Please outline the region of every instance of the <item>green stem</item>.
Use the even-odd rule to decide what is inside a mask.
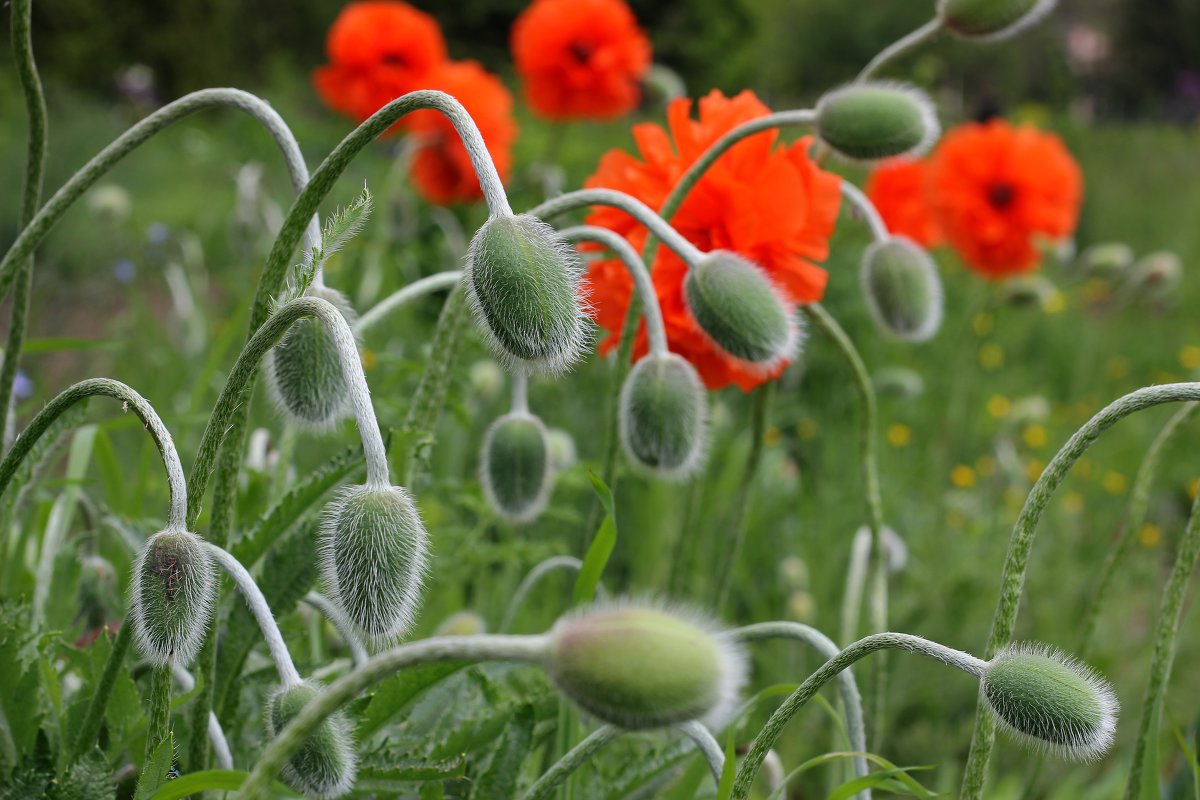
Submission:
[[[148,763],[157,748],[170,734],[170,722],[172,679],[170,666],[153,667],[151,678],[149,718],[145,754],[145,759]]]
[[[1158,764],[1146,764],[1146,754],[1151,739],[1160,733],[1153,725],[1160,720],[1177,646],[1178,634],[1183,612],[1183,606],[1189,582],[1200,558],[1200,496],[1198,494],[1179,548],[1177,558],[1164,591],[1156,627],[1149,678],[1145,694],[1135,750],[1125,794],[1126,800],[1135,800],[1142,795],[1143,770],[1158,770]]]
[[[132,627],[127,618],[121,627],[113,641],[99,682],[95,688],[83,720],[73,741],[65,763],[71,764],[97,741],[100,729],[114,685],[123,665],[132,641]]]
[[[582,766],[589,761],[604,747],[624,732],[620,729],[607,724],[598,728],[567,752],[528,789],[519,800],[547,800],[573,774]]]
[[[257,800],[268,797],[272,779],[307,738],[330,716],[360,693],[381,680],[403,669],[426,664],[456,661],[477,662],[486,660],[536,664],[541,663],[548,641],[542,636],[475,635],[458,637],[441,637],[405,644],[376,655],[364,664],[326,687],[297,714],[270,743],[241,787],[241,800]]]
[[[1104,432],[1129,415],[1160,404],[1200,400],[1200,383],[1181,383],[1147,387],[1126,395],[1099,412],[1071,437],[1050,463],[1032,488],[1014,526],[1001,575],[1001,589],[985,654],[989,658],[1011,641],[1018,613],[1029,558],[1040,519],[1051,498],[1076,462]],[[977,708],[976,720],[960,798],[964,800],[982,800],[997,722],[981,703]]]
[[[941,17],[936,17],[924,25],[890,45],[874,57],[860,73],[856,79],[859,83],[868,80],[892,61],[910,52],[935,37],[942,29]]]

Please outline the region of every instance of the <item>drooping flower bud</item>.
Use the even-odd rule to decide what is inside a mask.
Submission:
[[[1037,23],[1054,9],[1057,0],[939,0],[938,14],[944,28],[961,38],[984,41],[998,41],[1009,38]]]
[[[185,666],[194,659],[202,643],[207,624],[216,602],[216,567],[202,540],[196,534],[184,531],[165,530],[151,536],[141,550],[133,574],[131,600],[135,638],[144,656],[157,666],[165,666],[173,662]]]
[[[684,284],[687,307],[698,325],[717,347],[728,355],[769,371],[795,356],[801,340],[799,321],[791,304],[759,266],[735,253],[724,251],[714,251],[707,254],[689,269]]]
[[[841,155],[853,160],[870,161],[908,154],[920,154],[928,150],[940,135],[940,127],[933,104],[924,92],[909,85],[889,82],[853,83],[822,96],[816,107],[816,132],[821,141]]]
[[[746,658],[735,642],[708,622],[657,608],[630,605],[596,607],[559,620],[551,631],[545,669],[558,687],[576,703],[602,720],[626,729],[646,729],[700,719],[714,728],[722,726],[734,708],[746,674]]]
[[[326,430],[344,419],[350,413],[349,390],[344,377],[337,347],[323,323],[319,319],[305,318],[295,322],[266,358],[266,372],[270,394],[279,410],[289,422],[306,429],[319,431]],[[340,311],[352,328],[357,315],[348,299],[339,291],[323,286],[310,287],[308,294],[328,301]]]
[[[707,399],[704,387],[694,367],[687,361],[674,354],[656,355],[652,353],[639,361],[631,370],[621,391],[618,417],[620,440],[631,462],[649,473],[670,480],[685,479],[694,473],[704,459],[707,435]]]
[[[303,741],[281,770],[282,781],[294,790],[317,800],[331,800],[347,793],[353,785],[357,774],[357,756],[352,744],[352,725],[344,712],[339,710],[322,722],[318,728]],[[265,717],[268,736],[275,737],[321,690],[319,686],[306,682],[277,690],[268,700]]]
[[[330,595],[342,608],[350,620],[368,636],[378,640],[389,640],[405,634],[411,627],[420,604],[429,551],[428,536],[418,511],[408,492],[401,487],[373,488],[366,485],[345,488],[340,496],[327,506],[322,520],[320,542],[321,568]]]
[[[469,248],[464,275],[468,300],[495,354],[511,367],[533,371],[562,372],[577,359],[586,346],[586,321],[581,285],[582,263],[577,253],[549,226],[532,215],[491,216],[476,233]]]
[[[905,237],[897,236],[873,244],[866,250],[861,267],[861,280],[868,307],[877,324],[884,332],[897,339],[910,342],[923,342],[931,338],[940,327],[943,315],[943,290],[936,266],[923,248]]]
[[[552,481],[552,471],[549,464],[549,448],[546,428],[539,418],[526,412],[513,412],[498,418],[486,432],[482,449],[479,478],[486,499],[491,507],[504,518],[515,523],[527,523],[540,515],[548,502]]]
[[[1048,750],[1063,758],[1078,761],[1092,761],[1103,755],[1113,743],[1119,705],[1111,685],[1090,668],[1075,659],[1042,645],[1032,644],[1009,645],[986,664],[981,680],[981,695],[996,716],[1000,724],[1017,738],[1037,748]]]

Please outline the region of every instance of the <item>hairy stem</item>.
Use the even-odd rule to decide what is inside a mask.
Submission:
[[[170,734],[171,690],[172,673],[170,666],[159,666],[153,668],[151,676],[150,701],[145,757],[145,762],[149,761],[157,748]]]
[[[624,731],[611,725],[603,725],[595,730],[566,753],[530,787],[520,800],[546,800],[574,773],[609,743],[621,735]]]
[[[317,610],[328,619],[346,643],[350,650],[353,663],[355,667],[362,666],[369,658],[369,654],[352,623],[341,609],[327,597],[311,590],[304,596],[303,601]]]
[[[924,44],[936,36],[942,30],[942,23],[940,17],[936,17],[917,29],[888,46],[873,58],[860,73],[857,78],[858,82],[866,81],[879,72],[884,66]]]
[[[377,304],[357,320],[354,326],[355,332],[360,335],[380,322],[393,312],[408,303],[426,296],[434,292],[453,288],[461,282],[462,273],[459,269],[434,274],[415,281],[395,292]]]
[[[708,764],[715,783],[719,786],[725,762],[724,752],[707,727],[698,721],[693,720],[677,725],[676,729],[682,733],[696,745]]]
[[[867,223],[876,242],[883,242],[890,238],[890,233],[885,222],[872,202],[858,187],[844,179],[841,183],[842,195],[860,212]]]

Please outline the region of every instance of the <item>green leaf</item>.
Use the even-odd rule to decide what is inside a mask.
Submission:
[[[535,721],[534,708],[530,705],[523,705],[509,721],[488,767],[475,784],[471,795],[478,800],[490,800],[494,798],[515,797],[522,766],[531,748]]]
[[[25,355],[33,355],[62,352],[92,350],[118,350],[125,346],[123,342],[66,337],[31,338],[25,343],[23,351]]]
[[[188,774],[166,783],[158,788],[147,800],[180,800],[191,795],[206,791],[230,791],[237,790],[249,775],[249,772],[232,770],[207,770]],[[276,781],[272,787],[272,796],[301,797]]]
[[[99,749],[93,749],[73,764],[51,793],[52,800],[116,800],[116,787],[112,780],[112,772],[107,759]]]
[[[361,716],[355,733],[359,739],[365,739],[381,728],[426,690],[467,666],[467,662],[448,662],[446,663],[421,665],[395,674],[381,682]]]
[[[717,800],[728,800],[732,795],[737,766],[736,753],[733,727],[731,727],[728,734],[723,768],[717,792]]]
[[[1151,711],[1151,715],[1144,755],[1144,759],[1138,796],[1140,800],[1159,800],[1162,796],[1159,776],[1160,748],[1159,743],[1162,715],[1162,702],[1155,703]]]
[[[851,780],[839,787],[828,796],[828,800],[847,800],[865,789],[880,787],[890,783],[895,778],[908,778],[907,772],[920,768],[907,767],[905,768],[895,768],[884,770]],[[921,797],[933,797],[929,793],[922,790],[922,792],[912,796]]]
[[[933,769],[929,766],[899,768],[885,759],[870,753],[846,752],[832,752],[809,759],[786,775],[779,789],[772,793],[768,800],[779,800],[792,780],[810,769],[840,760],[861,757],[882,768],[880,772],[854,779],[841,787],[830,795],[830,800],[839,792],[850,786],[849,793],[840,797],[847,798],[866,788],[885,787],[890,791],[905,793],[923,800],[932,800],[937,796],[922,786],[906,773],[913,771]]]
[[[36,639],[28,629],[28,609],[22,606],[0,607],[0,762],[12,765],[23,762],[34,747],[43,715],[38,702],[40,684],[39,671],[26,652],[26,646]]]
[[[136,800],[147,800],[155,794],[159,788],[165,785],[170,779],[174,757],[174,737],[169,732],[154,750],[149,760],[144,764],[142,772],[139,778],[136,794]]]
[[[591,602],[595,596],[596,590],[608,561],[615,547],[617,536],[617,530],[615,506],[611,490],[595,473],[589,473],[589,477],[606,513],[605,517],[584,558],[574,589],[574,600],[577,605]]]

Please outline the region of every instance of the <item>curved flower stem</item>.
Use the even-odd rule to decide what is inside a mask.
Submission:
[[[811,647],[827,660],[837,657],[840,651],[837,645],[822,632],[809,626],[794,622],[780,621],[756,624],[734,629],[729,633],[734,639],[744,642],[758,641],[768,639],[785,638],[797,640]],[[860,753],[868,752],[861,697],[851,670],[847,669],[837,675],[838,689],[846,713],[847,733],[852,751]],[[869,774],[869,764],[864,756],[856,756],[853,761],[856,776],[861,777]],[[869,800],[871,791],[865,790],[857,796]]]
[[[236,558],[225,550],[210,543],[206,543],[207,548],[215,561],[233,581],[242,595],[253,616],[258,624],[284,688],[299,685],[303,680],[296,669],[278,626],[266,600],[252,576]]]
[[[887,632],[870,635],[848,646],[834,658],[829,660],[801,684],[799,688],[775,711],[755,738],[748,753],[738,769],[731,800],[746,800],[754,780],[765,758],[789,722],[828,681],[864,657],[874,652],[893,649],[905,651],[924,656],[978,677],[984,673],[986,662],[971,655],[919,637],[900,633]]]
[[[351,657],[355,667],[362,666],[369,658],[369,654],[353,625],[338,606],[326,597],[314,591],[310,591],[302,598],[304,602],[316,609],[327,618],[345,641],[351,652]]]
[[[113,642],[98,683],[89,702],[84,718],[78,729],[65,763],[71,764],[97,741],[100,729],[114,685],[126,658],[132,642],[132,626],[127,618],[122,624]]]
[[[888,46],[873,58],[859,74],[856,81],[861,82],[868,80],[890,62],[922,45],[936,36],[942,29],[941,17],[935,18]]]
[[[841,183],[841,189],[843,196],[853,204],[863,216],[871,231],[873,238],[878,242],[884,242],[890,238],[890,233],[885,222],[872,202],[859,188],[850,182],[843,179]]]
[[[623,731],[611,725],[604,725],[598,728],[563,755],[552,767],[539,777],[526,793],[519,800],[546,800],[577,770],[610,742],[622,735]]]
[[[1182,618],[1184,601],[1190,579],[1200,561],[1200,494],[1193,503],[1191,515],[1179,547],[1177,558],[1163,593],[1155,634],[1149,677],[1144,699],[1135,750],[1125,794],[1126,800],[1136,800],[1147,795],[1142,791],[1143,771],[1158,769],[1158,764],[1146,764],[1146,754],[1151,739],[1159,735],[1158,727],[1176,651],[1179,628]]]
[[[531,591],[541,578],[557,569],[567,569],[577,572],[582,568],[582,560],[571,556],[554,556],[544,560],[533,567],[516,588],[508,605],[498,631],[504,633],[510,630]]]
[[[378,303],[355,322],[354,327],[355,333],[360,335],[381,321],[391,313],[409,302],[426,296],[434,292],[453,288],[461,281],[462,273],[459,269],[434,274],[415,281],[397,291]]]
[[[646,326],[650,352],[655,355],[666,355],[669,351],[663,318],[657,295],[648,270],[640,256],[624,237],[607,228],[583,225],[559,230],[560,235],[569,242],[588,241],[601,244],[613,252],[627,269],[640,297]]]
[[[219,768],[229,770],[233,770],[233,763],[231,751],[220,722],[215,713],[210,711],[207,725],[208,739],[212,745]],[[185,693],[193,691],[195,687],[195,680],[191,673],[178,663],[172,665],[172,673],[175,680]]]
[[[24,228],[34,216],[40,203],[48,141],[45,99],[33,52],[31,37],[31,0],[13,0],[11,16],[12,20],[11,43],[18,79],[22,89],[29,126],[25,176],[18,228]],[[0,368],[0,437],[8,428],[8,416],[11,412],[12,391],[25,339],[32,286],[33,259],[31,255],[17,263],[14,279],[16,285],[11,313],[9,331]]]
[[[724,767],[725,759],[724,753],[708,728],[698,721],[692,720],[676,726],[676,729],[692,740],[707,762],[715,782],[719,786]]]
[[[1095,591],[1084,614],[1083,631],[1080,644],[1076,651],[1082,660],[1086,660],[1090,653],[1101,608],[1118,565],[1123,561],[1135,536],[1141,529],[1145,521],[1151,487],[1156,476],[1163,451],[1175,434],[1200,407],[1198,403],[1189,403],[1179,410],[1168,422],[1152,443],[1144,458],[1134,479],[1127,517],[1105,560]]]
[[[131,411],[141,420],[157,446],[167,475],[170,497],[166,528],[184,531],[188,494],[183,469],[171,435],[149,402],[130,387],[118,381],[104,378],[92,378],[75,384],[62,392],[47,404],[17,438],[0,463],[0,496],[4,492],[18,467],[37,441],[58,418],[76,403],[94,396],[105,396],[122,401],[124,410]]]
[[[985,654],[989,658],[1011,641],[1019,609],[1029,558],[1040,519],[1051,498],[1074,464],[1103,433],[1122,419],[1141,410],[1166,403],[1200,400],[1200,383],[1179,383],[1147,387],[1126,395],[1099,412],[1072,436],[1049,464],[1031,490],[1014,526],[1001,576],[1001,589]],[[996,728],[996,720],[981,704],[977,709],[975,726],[960,797],[966,800],[982,799]]]
[[[364,664],[326,687],[315,697],[285,726],[268,746],[241,787],[241,800],[256,800],[269,796],[270,782],[304,740],[332,714],[363,691],[383,679],[403,669],[420,665],[455,661],[476,662],[488,660],[540,664],[547,646],[547,639],[543,636],[476,635],[456,637],[440,637],[404,644],[374,656]]]

